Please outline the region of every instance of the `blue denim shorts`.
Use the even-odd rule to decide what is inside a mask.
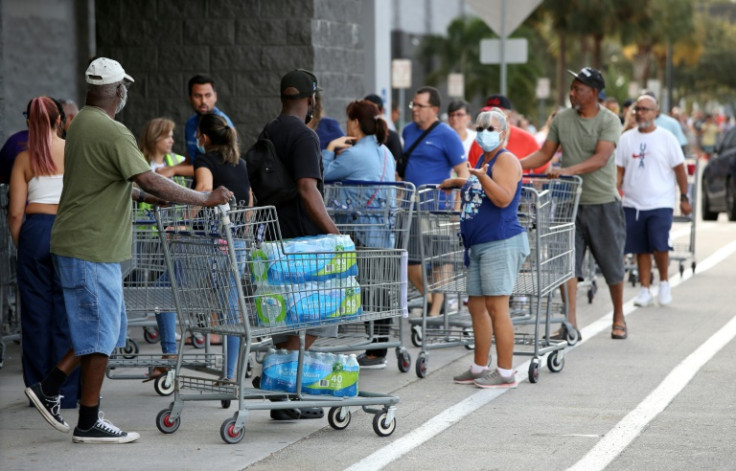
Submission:
[[[523,232],[508,239],[478,244],[471,246],[468,252],[470,262],[467,274],[466,288],[468,296],[498,296],[511,295],[523,262],[530,253],[527,233]]]
[[[98,263],[65,256],[53,255],[53,261],[62,286],[74,353],[79,356],[95,353],[110,355],[116,347],[123,347],[126,341],[127,329],[127,318],[125,310],[121,269],[119,263]]]

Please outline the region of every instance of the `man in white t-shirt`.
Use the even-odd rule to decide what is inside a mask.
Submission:
[[[679,201],[682,214],[689,214],[692,210],[688,194],[688,185],[683,153],[677,139],[668,131],[655,125],[658,109],[656,99],[644,94],[635,102],[634,109],[637,126],[622,135],[615,153],[616,159],[618,188],[622,190],[627,233],[624,252],[637,254],[637,262],[642,287],[635,301],[635,305],[644,307],[654,302],[650,292],[651,258],[653,253],[660,280],[658,299],[660,305],[669,305],[672,300],[668,277],[669,234],[673,219],[676,185],[680,191]]]

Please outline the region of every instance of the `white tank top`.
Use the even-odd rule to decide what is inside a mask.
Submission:
[[[63,175],[52,175],[50,176],[33,177],[28,183],[28,203],[53,204],[58,204],[59,202],[63,186]]]

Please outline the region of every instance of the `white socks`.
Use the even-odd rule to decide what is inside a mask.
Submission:
[[[512,369],[503,369],[499,367],[497,369],[499,373],[502,377],[507,378],[514,376],[514,370]]]
[[[488,369],[487,366],[483,366],[473,363],[470,368],[471,373],[476,375],[482,373]]]

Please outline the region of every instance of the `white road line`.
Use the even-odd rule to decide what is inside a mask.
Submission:
[[[611,430],[579,461],[567,470],[572,471],[595,471],[604,469],[640,434],[644,427],[667,407],[674,398],[678,395],[705,364],[727,344],[736,337],[736,317],[733,317],[728,323],[673,369],[663,381],[634,409],[630,412]]]
[[[379,449],[346,469],[346,471],[368,471],[379,470],[416,448],[506,392],[508,390],[481,390],[432,418],[417,428],[386,446]],[[712,255],[698,264],[698,273],[706,271],[721,262],[736,251],[736,240],[718,250]],[[590,324],[581,331],[583,339],[572,348],[576,348],[611,325],[612,311]],[[530,362],[530,359],[517,367],[516,380],[521,383],[528,379],[527,372]],[[671,286],[675,287],[692,276],[691,272],[686,272],[682,278],[678,273],[670,279]],[[626,316],[635,310],[632,299],[624,305]],[[540,368],[546,367],[545,362],[540,362]],[[734,324],[736,330],[736,321],[732,320],[728,325]]]

